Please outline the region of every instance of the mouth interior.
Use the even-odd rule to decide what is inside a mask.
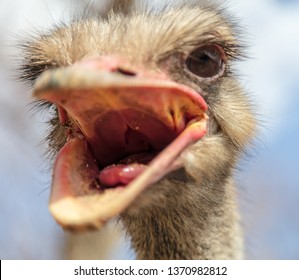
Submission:
[[[109,111],[102,115],[94,124],[93,132],[95,132],[91,137],[82,135],[87,141],[90,150],[98,167],[98,174],[91,185],[95,187],[99,190],[104,190],[108,188],[122,187],[128,184],[146,169],[149,163],[185,129],[187,118],[184,119],[179,128],[174,125],[170,127],[163,123],[157,118],[139,110],[131,109],[117,111]],[[80,130],[77,126],[76,131]]]

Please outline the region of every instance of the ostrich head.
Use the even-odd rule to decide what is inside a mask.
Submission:
[[[232,64],[242,56],[242,48],[232,22],[214,6],[201,4],[199,0],[197,4],[187,4],[168,7],[161,11],[133,10],[119,6],[113,9],[104,17],[79,18],[67,25],[59,26],[28,41],[24,46],[24,63],[22,67],[22,78],[34,82],[33,94],[35,98],[50,106],[55,108],[55,115],[51,121],[51,131],[48,137],[50,147],[55,153],[50,210],[59,224],[66,229],[77,231],[98,228],[114,216],[121,216],[130,234],[138,233],[132,240],[134,247],[143,247],[152,242],[150,235],[144,238],[147,225],[152,225],[161,242],[147,248],[152,251],[151,257],[178,258],[191,256],[193,248],[210,251],[211,242],[206,241],[189,244],[188,254],[181,254],[181,250],[174,240],[183,239],[185,235],[198,236],[214,223],[213,233],[219,231],[231,235],[236,234],[235,223],[231,221],[236,219],[231,177],[233,168],[239,155],[253,135],[255,123],[250,104],[233,73]],[[166,248],[158,257],[160,243],[167,243]],[[216,253],[202,257],[222,256]],[[139,257],[147,257],[140,252]],[[230,245],[233,239],[228,237]]]

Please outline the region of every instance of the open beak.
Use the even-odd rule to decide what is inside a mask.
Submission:
[[[99,228],[107,221],[122,212],[132,204],[142,192],[171,172],[183,167],[181,155],[188,147],[196,142],[205,135],[207,117],[205,113],[207,106],[203,98],[196,92],[190,88],[165,79],[144,75],[125,75],[116,71],[91,67],[82,67],[78,64],[72,66],[44,72],[37,81],[34,90],[35,98],[55,103],[57,106],[61,123],[67,127],[67,142],[58,154],[54,165],[51,197],[49,208],[57,222],[64,228],[77,231],[94,228]]]

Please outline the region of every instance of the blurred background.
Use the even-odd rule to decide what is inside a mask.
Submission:
[[[261,130],[257,145],[249,152],[251,156],[241,160],[236,176],[239,183],[240,201],[245,232],[247,259],[299,259],[299,50],[299,0],[226,0],[228,9],[240,19],[240,24],[246,28],[250,59],[236,66],[242,74],[240,79],[258,106]],[[80,6],[86,5],[87,1],[73,0],[0,0],[0,259],[52,259],[75,258],[99,258],[110,259],[135,258],[125,239],[111,223],[100,233],[71,237],[60,229],[53,220],[47,209],[49,193],[50,173],[44,160],[44,146],[40,142],[45,133],[47,116],[30,110],[30,89],[13,80],[15,59],[18,54],[15,45],[18,36],[24,36],[39,29],[47,29],[58,20],[65,19]],[[88,248],[91,239],[94,248],[101,248],[100,252]]]

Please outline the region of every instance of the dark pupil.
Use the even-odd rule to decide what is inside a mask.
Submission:
[[[213,46],[210,46],[206,47],[202,47],[192,52],[187,59],[186,63],[189,70],[196,75],[200,77],[207,78],[212,77],[218,74],[222,68],[222,61],[218,48],[217,48]]]
[[[201,62],[203,64],[209,62],[210,58],[211,59],[208,55],[204,54],[202,54],[198,59],[200,64]]]

